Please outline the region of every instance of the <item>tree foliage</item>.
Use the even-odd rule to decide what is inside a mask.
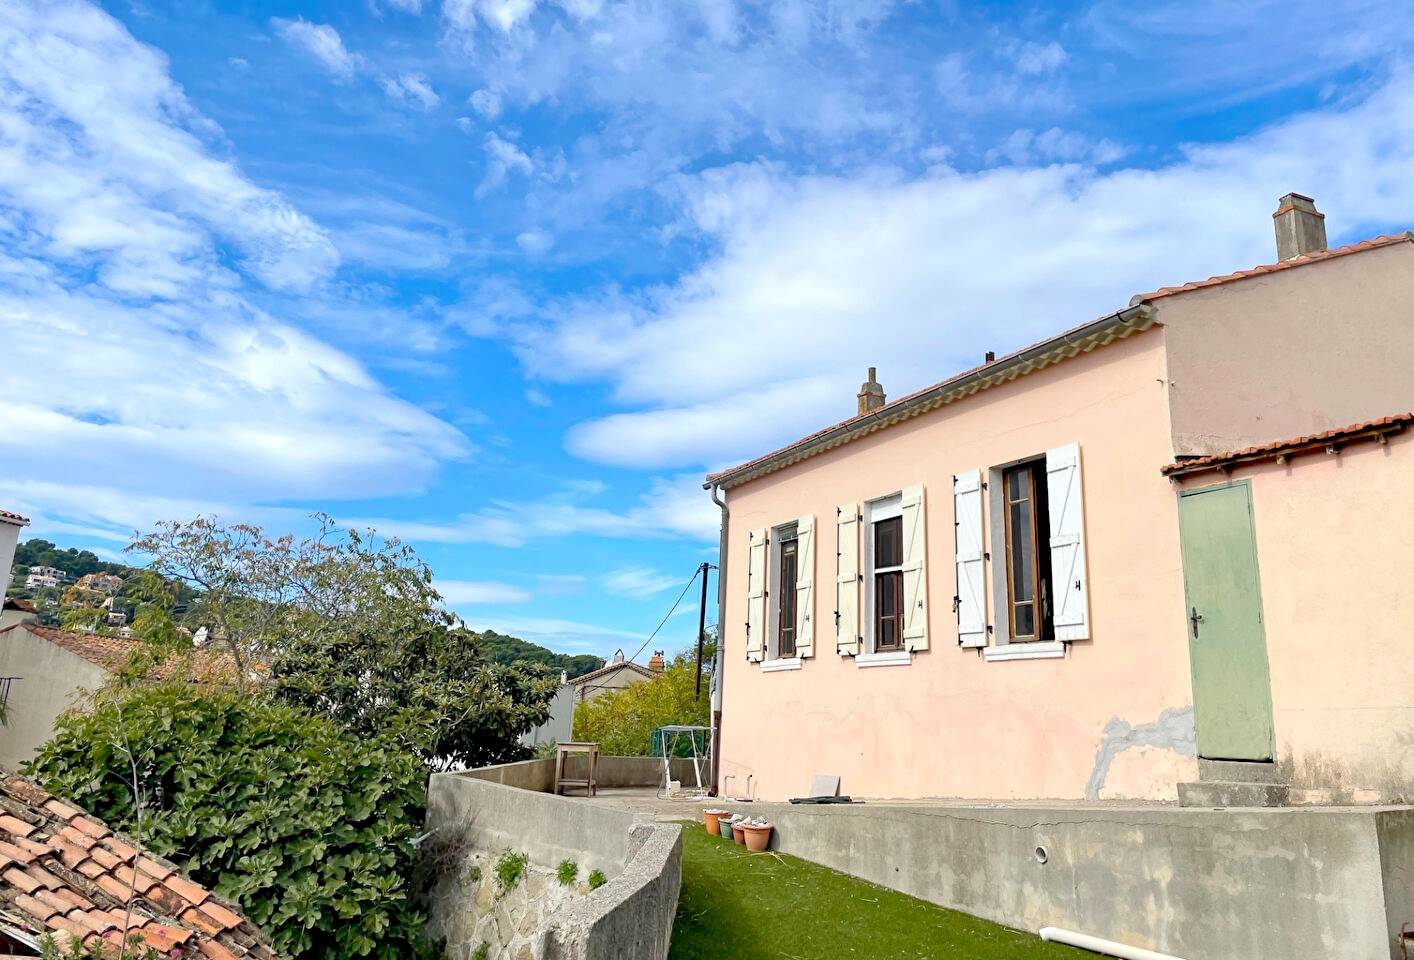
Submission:
[[[696,679],[695,650],[676,655],[661,676],[581,702],[576,708],[573,723],[574,739],[600,743],[601,754],[615,756],[651,756],[651,734],[654,729],[667,725],[686,725],[707,726],[710,721],[710,677],[707,671],[714,653],[710,646],[704,654],[704,674],[700,697],[695,694]]]
[[[542,665],[556,674],[563,670],[571,680],[604,666],[603,658],[587,654],[558,654],[542,646],[511,636],[500,634],[492,629],[478,633],[482,647],[489,658],[500,664],[532,663]]]
[[[407,958],[423,955],[423,914],[413,906],[409,880],[425,802],[425,771],[415,756],[384,740],[345,732],[335,724],[286,705],[231,690],[171,683],[155,685],[117,685],[100,694],[89,713],[67,713],[29,770],[55,794],[70,799],[174,861],[195,880],[240,903],[248,918],[271,934],[281,954],[295,958]]]
[[[330,719],[348,731],[365,736],[390,735],[418,755],[430,769],[504,762],[525,756],[517,736],[545,720],[559,677],[540,666],[494,664],[484,655],[476,635],[442,605],[429,569],[408,545],[337,527],[329,517],[321,517],[321,529],[311,538],[267,537],[258,526],[226,525],[208,518],[162,525],[129,548],[151,557],[155,574],[188,584],[198,591],[187,622],[202,622],[229,649],[245,674],[248,663],[266,664],[273,697]]]

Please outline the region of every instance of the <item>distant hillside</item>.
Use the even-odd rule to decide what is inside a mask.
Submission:
[[[43,539],[31,539],[18,544],[14,559],[15,567],[49,566],[62,570],[72,578],[76,579],[90,573],[109,573],[127,577],[137,571],[123,564],[104,561],[92,552],[73,548],[61,549],[51,542]]]
[[[604,665],[604,659],[587,654],[577,655],[558,654],[544,647],[513,637],[499,634],[490,629],[481,633],[483,649],[488,658],[496,662],[508,665],[517,662],[530,662],[540,664],[557,671],[562,670],[572,679],[598,669]]]

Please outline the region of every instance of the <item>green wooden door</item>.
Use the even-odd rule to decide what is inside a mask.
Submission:
[[[1212,759],[1271,761],[1273,744],[1270,685],[1249,484],[1239,483],[1183,492],[1178,502],[1187,605],[1187,620],[1199,756]]]

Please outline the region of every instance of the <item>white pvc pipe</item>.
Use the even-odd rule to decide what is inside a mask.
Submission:
[[[1055,927],[1044,927],[1038,932],[1043,941],[1053,941],[1128,960],[1182,960],[1173,956]]]

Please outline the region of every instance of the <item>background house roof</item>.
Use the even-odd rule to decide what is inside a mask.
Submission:
[[[1219,470],[1242,463],[1276,459],[1316,449],[1334,451],[1353,442],[1370,441],[1383,442],[1389,435],[1401,432],[1414,422],[1414,412],[1410,412],[1357,423],[1323,432],[1290,438],[1261,445],[1176,461],[1161,468],[1163,475],[1180,476],[1206,471]]]
[[[0,522],[4,522],[20,526],[28,525],[30,523],[29,519],[17,514],[1,509],[0,510]]]
[[[622,669],[629,669],[647,678],[651,679],[659,675],[653,670],[630,661],[619,661],[610,663],[599,669],[572,679],[569,684],[576,686],[611,674]]]
[[[21,622],[0,632],[0,644],[15,631],[22,630],[58,646],[110,672],[121,669],[141,646],[140,641],[107,635],[69,631],[30,622]],[[198,649],[191,656],[191,675],[193,679],[208,680],[235,674],[236,662],[230,654]],[[178,660],[170,659],[157,666],[152,675],[161,678],[171,676],[176,670]],[[259,671],[261,666],[257,665],[252,668]]]
[[[214,960],[274,960],[277,956],[269,939],[228,902],[182,876],[173,864],[152,854],[141,855],[137,846],[74,806],[58,800],[30,779],[5,772],[0,783],[0,927],[37,937],[52,933],[61,942],[72,936],[88,944],[103,938],[122,939],[126,929],[163,953],[178,948]]]

